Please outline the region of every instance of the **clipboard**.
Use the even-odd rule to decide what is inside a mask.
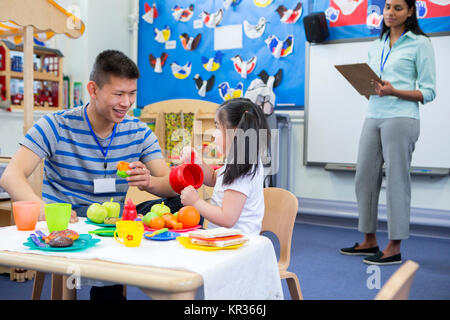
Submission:
[[[381,83],[381,80],[370,67],[367,63],[356,63],[358,64],[335,65],[335,67],[360,94],[366,96],[367,99],[371,95],[377,95],[374,87],[371,83],[372,79],[376,81]]]

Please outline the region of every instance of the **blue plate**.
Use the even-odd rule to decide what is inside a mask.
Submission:
[[[160,234],[156,235],[152,237],[147,237],[153,232],[148,232],[144,233],[144,237],[149,240],[164,241],[171,240],[175,239],[180,236],[180,234],[175,232],[171,232],[170,231]]]
[[[96,244],[102,240],[98,239],[93,239],[91,235],[87,234],[80,234],[78,239],[74,241],[72,246],[60,248],[61,247],[52,247],[44,242],[44,247],[40,247],[32,241],[31,237],[26,240],[28,241],[22,244],[26,246],[32,250],[53,251],[57,252],[60,251],[77,251],[86,249],[96,245]],[[43,241],[40,236],[39,240]]]

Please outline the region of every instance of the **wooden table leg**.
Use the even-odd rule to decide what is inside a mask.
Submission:
[[[63,280],[63,276],[61,275],[56,274],[52,274],[51,294],[51,300],[62,300]]]
[[[175,293],[176,292],[169,293],[171,292],[165,292],[155,291],[150,289],[140,288],[146,295],[153,299],[158,300],[194,300],[195,298],[196,292],[197,290]]]
[[[45,278],[45,274],[46,273],[37,271],[35,275],[34,283],[33,284],[32,295],[31,299],[34,300],[40,300],[43,286]]]

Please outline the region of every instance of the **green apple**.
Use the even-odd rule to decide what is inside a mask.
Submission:
[[[156,204],[152,206],[150,211],[155,213],[159,216],[161,217],[164,213],[170,213],[170,208],[168,206],[164,205],[164,202],[160,203],[162,204]]]
[[[98,203],[92,203],[94,204],[90,205],[87,211],[87,216],[92,222],[100,224],[104,222],[104,220],[107,216],[108,212],[107,209],[100,204]]]
[[[142,221],[145,225],[150,226],[150,222],[154,217],[158,217],[159,215],[154,212],[151,212],[151,211],[147,213],[142,219]]]
[[[120,213],[120,204],[117,202],[113,202],[113,198],[111,198],[109,202],[105,202],[101,205],[107,210],[107,217],[111,217],[115,218],[119,217]]]

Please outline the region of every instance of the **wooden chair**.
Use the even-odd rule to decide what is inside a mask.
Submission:
[[[264,189],[264,193],[265,211],[262,226],[261,234],[264,232],[272,232],[277,236],[280,246],[280,257],[278,263],[279,270],[281,279],[286,279],[292,300],[302,300],[303,298],[298,278],[296,274],[287,270],[289,266],[290,262],[291,243],[294,225],[298,209],[298,200],[292,193],[286,190],[279,188],[270,187]]]
[[[409,296],[410,291],[414,276],[419,267],[417,263],[411,260],[408,260],[392,275],[378,293],[374,300],[407,300]]]

